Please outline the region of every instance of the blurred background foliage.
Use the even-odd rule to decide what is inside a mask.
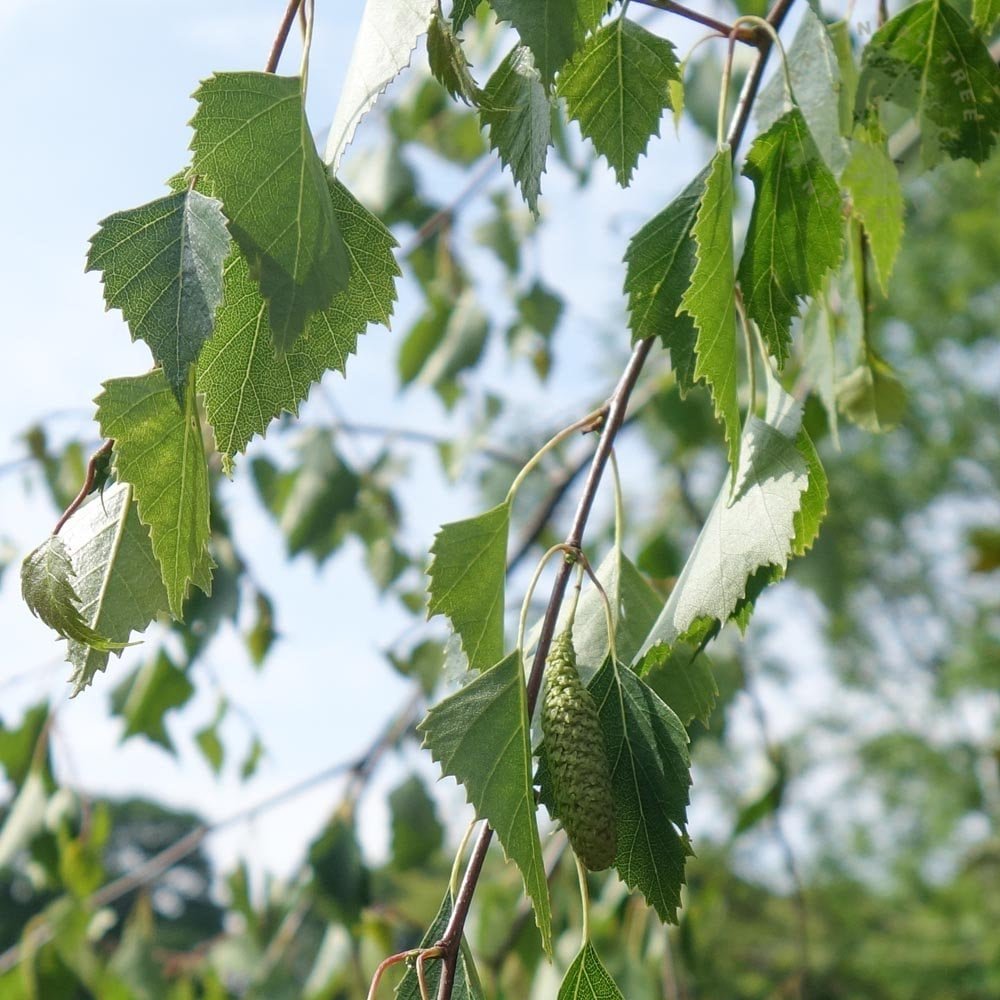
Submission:
[[[806,419],[830,478],[829,510],[818,544],[763,598],[745,640],[730,626],[709,650],[721,695],[709,725],[692,721],[694,845],[680,926],[667,929],[616,881],[593,877],[593,941],[627,998],[986,1000],[1000,996],[1000,552],[1000,231],[990,210],[1000,186],[998,157],[979,170],[953,162],[922,174],[903,151],[908,230],[887,299],[871,302],[870,331],[889,374],[873,410],[891,432],[871,433],[873,419],[843,399],[840,413],[810,395]],[[319,777],[341,779],[328,822],[292,878],[252,889],[247,870],[214,871],[202,846],[220,827],[151,800],[93,800],[51,767],[50,740],[57,708],[42,703],[0,727],[0,758],[10,795],[0,817],[0,996],[11,999],[361,998],[380,959],[418,943],[440,905],[457,828],[418,772],[389,795],[389,857],[375,864],[358,836],[356,812],[368,780],[386,754],[416,755],[413,723],[455,667],[439,628],[422,624],[427,543],[406,530],[407,512],[424,501],[420,478],[432,455],[444,479],[477,489],[483,510],[501,496],[524,459],[560,425],[537,426],[523,400],[529,389],[572,418],[600,402],[629,351],[619,300],[591,330],[539,263],[538,242],[550,219],[530,217],[492,161],[478,121],[418,67],[365,129],[348,178],[358,196],[399,234],[411,306],[393,334],[400,394],[419,384],[436,393],[455,433],[352,423],[331,404],[305,422],[283,421],[245,469],[288,554],[323,564],[352,540],[378,590],[413,615],[413,627],[385,655],[416,692],[362,756]],[[642,381],[621,448],[627,508],[626,550],[656,589],[667,592],[711,502],[724,461],[720,432],[702,388],[682,401],[663,358]],[[248,659],[262,670],[281,632],[282,600],[250,571],[239,528],[214,503],[213,552],[218,568],[212,598],[194,594],[183,625],[169,625],[106,676],[125,739],[149,740],[172,752],[168,722],[195,694],[192,669],[222,630],[241,632]],[[553,997],[580,933],[574,869],[558,834],[547,841],[558,942],[555,968],[542,962],[515,872],[491,856],[468,930],[487,997]],[[515,585],[544,547],[561,537],[589,447],[576,440],[555,455],[518,504],[511,556]],[[47,491],[54,517],[76,493],[93,440],[58,443],[42,422],[23,432],[22,481]],[[594,212],[599,166],[564,121],[558,121],[554,173],[572,191],[572,212]],[[718,54],[703,46],[688,69],[685,117],[713,133]],[[216,719],[197,734],[197,744],[214,771],[229,753],[219,724],[238,708],[219,685]],[[484,17],[466,30],[477,67],[496,62],[496,32]],[[572,337],[593,336],[606,379],[579,373]],[[252,777],[268,742],[249,716],[240,773]],[[842,344],[858,321],[846,303],[832,313]],[[587,539],[593,560],[611,540],[608,517]],[[810,362],[803,355],[789,362],[788,386]]]

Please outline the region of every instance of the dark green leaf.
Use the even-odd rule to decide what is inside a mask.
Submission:
[[[192,379],[181,410],[162,371],[153,371],[145,375],[106,381],[97,402],[97,419],[105,436],[114,439],[113,466],[119,479],[132,485],[140,519],[149,529],[152,548],[160,567],[172,615],[180,620],[191,583],[210,594],[213,563],[208,551],[210,498],[207,464]]]
[[[982,164],[989,156],[1000,130],[1000,71],[993,56],[962,14],[945,0],[919,0],[892,18],[874,34],[864,51],[856,107],[860,116],[879,97],[915,113],[921,132],[922,158],[929,167],[946,155],[952,158],[965,157]]]
[[[248,261],[251,274],[267,303],[269,325],[278,351],[287,351],[304,330],[309,316],[330,306],[335,295],[347,287],[351,265],[329,196],[326,171],[316,151],[306,116],[300,79],[253,72],[217,74],[202,83],[194,95],[200,104],[194,117],[193,170],[207,178],[214,193],[221,198],[232,233]]]
[[[516,650],[496,665],[475,677],[468,685],[433,707],[418,727],[433,758],[441,764],[443,773],[455,777],[464,788],[479,817],[487,820],[494,829],[507,857],[518,865],[533,907],[545,954],[551,954],[552,946],[549,895],[541,852],[532,779],[532,759],[526,691],[520,652]]]
[[[483,124],[488,128],[491,148],[497,150],[503,163],[509,167],[529,208],[536,214],[542,173],[545,169],[547,150],[551,142],[551,106],[528,50],[521,45],[513,49],[493,73],[482,92],[480,112]]]
[[[358,920],[370,897],[369,876],[357,838],[353,817],[338,814],[330,822],[319,838],[309,847],[309,857],[321,905],[333,918],[350,926]]]
[[[231,243],[219,202],[190,189],[104,219],[91,241],[86,270],[101,270],[107,307],[121,309],[134,339],[145,339],[177,399],[183,402],[189,370],[214,328],[216,311],[222,298],[222,268]]]
[[[195,741],[206,761],[217,777],[220,773],[225,760],[225,749],[220,736],[220,727],[227,711],[227,703],[222,699],[219,704],[213,721],[195,733]]]
[[[429,62],[432,74],[447,91],[452,98],[463,100],[467,104],[474,105],[478,103],[479,89],[471,75],[470,66],[460,42],[441,13],[437,10],[431,19],[428,30],[427,45]]]
[[[496,507],[475,517],[443,525],[435,537],[431,550],[428,615],[445,614],[458,634],[472,670],[486,670],[502,659],[504,647],[504,603],[506,568],[506,555],[510,516],[510,503],[505,501]]]
[[[659,124],[663,111],[670,103],[669,84],[680,77],[672,43],[648,31],[635,22],[621,15],[590,36],[559,75],[558,92],[566,100],[569,116],[579,122],[582,133],[609,162],[620,185],[627,186],[640,155],[644,153],[651,137],[659,134]]]
[[[273,348],[264,301],[249,276],[245,260],[237,253],[226,264],[223,304],[218,312],[216,333],[203,351],[198,367],[198,391],[204,394],[206,411],[227,469],[255,435],[264,433],[272,420],[284,411],[295,413],[312,386],[328,369],[345,372],[348,356],[355,351],[359,336],[370,322],[388,324],[396,296],[395,280],[400,273],[392,252],[397,242],[379,220],[358,203],[341,183],[330,183],[329,198],[351,261],[351,275],[346,289],[335,297],[328,308],[308,319],[305,334],[279,358]]]
[[[630,326],[633,343],[657,335],[671,352],[671,361],[679,384],[684,392],[694,385],[696,330],[690,316],[680,311],[682,298],[689,287],[697,260],[696,245],[692,232],[711,170],[710,166],[704,169],[671,203],[632,237],[625,255],[627,268],[624,289],[629,297]]]
[[[843,238],[840,192],[836,181],[821,158],[800,110],[794,108],[779,119],[767,132],[757,137],[748,155],[743,171],[754,183],[756,195],[738,275],[749,316],[757,322],[771,352],[781,365],[788,356],[790,323],[799,310],[799,299],[819,291],[824,275],[841,261]]]
[[[865,362],[841,380],[837,388],[837,402],[841,413],[854,424],[871,433],[883,433],[893,429],[900,423],[906,408],[906,390],[890,365],[877,355],[871,354]]]
[[[678,717],[685,726],[697,717],[706,727],[719,694],[708,657],[700,650],[700,644],[694,644],[682,638],[669,647],[663,646],[653,647],[636,667],[637,672]]]

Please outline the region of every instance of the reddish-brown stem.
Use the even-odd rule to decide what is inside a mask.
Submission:
[[[264,71],[268,73],[275,73],[290,31],[303,0],[290,0],[284,14],[270,52]]]
[[[739,26],[734,30],[732,26],[722,21],[705,14],[669,0],[637,0],[635,1],[656,9],[675,14],[689,20],[707,27],[725,37],[734,36],[737,40],[747,44],[758,45],[758,36],[755,28]]]
[[[80,491],[64,512],[53,529],[53,535],[57,535],[68,520],[82,505],[93,488],[99,464],[111,451],[114,441],[109,439],[92,455],[88,463],[85,479]]]

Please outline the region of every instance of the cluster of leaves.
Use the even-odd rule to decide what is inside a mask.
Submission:
[[[549,149],[560,149],[565,114],[626,187],[668,107],[681,114],[684,90],[673,44],[640,24],[631,8],[590,0],[489,0],[493,14],[518,36],[480,88],[465,46],[477,4],[455,1],[449,16],[429,0],[369,0],[323,163],[312,141],[301,79],[254,73],[217,74],[198,89],[191,167],[170,181],[171,195],[105,219],[92,242],[87,267],[101,271],[106,300],[150,348],[156,366],[145,375],[108,381],[97,401],[100,432],[113,442],[110,467],[99,471],[93,493],[24,563],[21,586],[30,609],[67,641],[76,694],[139,632],[165,613],[179,622],[191,658],[214,628],[205,597],[245,568],[212,501],[216,453],[223,473],[283,413],[293,414],[326,370],[343,371],[368,323],[389,323],[400,273],[388,224],[417,224],[435,213],[419,195],[401,150],[413,142],[463,166],[486,154],[480,126],[536,216]],[[899,108],[917,121],[923,166],[960,158],[983,165],[1000,133],[1000,74],[981,37],[991,15],[977,6],[974,25],[945,0],[920,0],[881,26],[857,57],[850,29],[804,9],[786,67],[755,101],[760,130],[742,167],[755,192],[741,252],[733,151],[721,135],[705,168],[629,241],[624,280],[632,342],[657,338],[667,350],[684,409],[697,409],[703,383],[725,439],[728,467],[685,561],[663,568],[663,553],[647,547],[633,563],[619,534],[596,575],[610,603],[613,639],[597,587],[585,590],[572,626],[582,668],[597,702],[615,790],[618,877],[665,921],[676,921],[688,862],[689,726],[707,722],[720,694],[704,649],[729,620],[746,629],[758,595],[816,542],[831,488],[811,435],[817,430],[837,438],[839,416],[869,431],[888,430],[903,420],[905,398],[898,376],[874,343],[874,285],[885,294],[902,244],[904,197],[886,128]],[[558,926],[544,864],[535,793],[551,802],[543,763],[539,772],[524,663],[541,629],[513,650],[507,639],[507,557],[514,493],[482,515],[442,526],[431,551],[428,612],[447,616],[469,668],[463,686],[430,710],[420,729],[430,754],[458,781],[520,871],[546,954],[554,953]],[[398,524],[388,459],[358,470],[342,458],[330,433],[314,428],[304,435],[292,469],[258,456],[250,463],[257,492],[285,535],[288,552],[326,560],[350,533],[364,542],[373,578],[385,589],[419,563],[391,539]],[[399,382],[429,384],[450,407],[462,396],[461,375],[480,361],[491,330],[471,279],[448,243],[446,224],[413,251],[410,264],[427,304],[398,351]],[[377,217],[332,176],[363,115],[405,65],[425,31],[432,75],[389,114],[393,141],[380,155],[391,182]],[[309,855],[320,907],[332,922],[354,927],[371,897],[349,810],[337,814]],[[169,745],[162,717],[193,693],[185,671],[162,651],[119,689],[116,701],[130,729]],[[507,344],[546,377],[562,300],[538,280],[519,287]],[[588,940],[567,970],[560,996],[616,996],[617,990]],[[520,272],[517,221],[503,195],[482,234],[516,282]],[[444,657],[434,641],[416,646],[399,666],[433,691]],[[254,587],[257,621],[247,641],[261,659],[274,636],[270,597]],[[471,953],[462,952],[454,995],[482,995]],[[742,833],[775,809],[781,794],[770,788],[736,825]],[[223,705],[198,742],[218,769]],[[399,848],[419,868],[441,845],[433,822],[428,843]],[[452,914],[450,891],[422,941],[433,945]],[[83,980],[92,956],[58,959]],[[35,807],[46,799],[25,782],[17,799]],[[420,995],[412,971],[400,986],[402,996]],[[273,971],[262,943],[260,990]],[[256,738],[243,767],[250,774],[261,751]],[[647,578],[676,578],[666,597]],[[419,608],[422,598],[401,587],[403,600]],[[757,376],[764,385],[764,410],[757,412]],[[795,394],[782,386],[781,373],[796,378]],[[472,108],[454,110],[443,91]]]

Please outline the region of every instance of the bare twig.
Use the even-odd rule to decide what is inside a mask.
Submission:
[[[656,9],[675,14],[684,18],[712,29],[722,36],[729,37],[733,32],[732,26],[722,21],[705,14],[669,0],[635,0],[637,2]],[[755,45],[759,44],[756,30],[750,27],[737,27],[735,31],[735,39],[746,44]]]
[[[264,71],[268,73],[275,73],[293,23],[303,0],[289,0],[288,4],[272,46]]]

